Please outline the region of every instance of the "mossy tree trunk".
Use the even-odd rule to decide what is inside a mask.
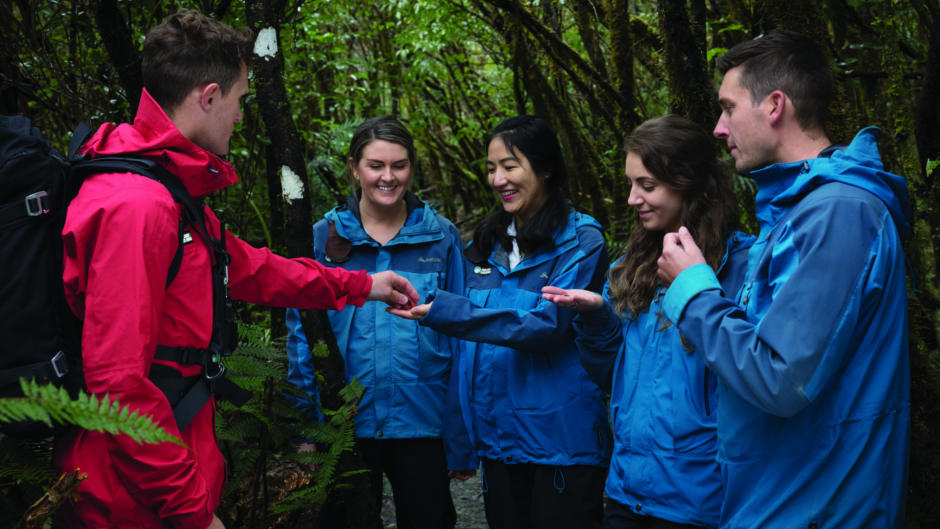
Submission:
[[[712,130],[717,116],[716,94],[713,86],[712,77],[706,63],[705,16],[704,0],[660,0],[659,7],[660,27],[665,46],[665,62],[668,75],[667,81],[672,111],[687,118],[703,126],[705,130]]]
[[[909,308],[910,320],[912,383],[912,447],[908,515],[909,527],[931,527],[940,522],[940,504],[936,500],[936,493],[940,488],[940,381],[940,297],[938,253],[940,249],[940,193],[937,182],[940,170],[927,171],[928,162],[940,160],[940,5],[924,1],[918,10],[929,44],[923,79],[913,107],[914,130],[917,147],[917,170],[908,175],[916,212],[913,241],[908,245],[908,254],[912,260],[914,273],[914,294]]]
[[[270,138],[267,169],[268,185],[271,189],[282,190],[282,179],[291,178],[302,186],[301,197],[288,198],[282,192],[273,194],[283,196],[285,246],[290,257],[313,257],[310,195],[300,138],[292,118],[289,100],[283,81],[283,56],[280,52],[280,39],[276,38],[278,52],[272,55],[254,57],[253,64],[256,93],[265,130]],[[368,473],[351,473],[366,467],[361,457],[356,450],[343,453],[336,469],[337,480],[326,503],[336,502],[344,513],[349,529],[375,529],[381,527],[380,508],[371,492],[371,481]],[[344,404],[339,393],[346,383],[343,361],[325,313],[317,310],[301,311],[302,325],[311,348],[319,341],[326,344],[330,354],[324,359],[318,359],[316,368],[324,383],[319,386],[321,404],[328,409],[338,409]],[[246,0],[246,13],[249,26],[256,34],[263,30],[278,32],[286,5],[283,1],[259,0]]]

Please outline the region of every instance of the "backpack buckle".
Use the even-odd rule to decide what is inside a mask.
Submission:
[[[206,362],[204,365],[204,375],[207,380],[212,381],[222,376],[225,372],[225,366],[222,362],[221,357],[216,353],[209,352],[206,357]]]
[[[43,190],[29,195],[25,197],[26,208],[28,216],[37,216],[50,213],[48,193]]]
[[[68,373],[70,369],[68,363],[65,353],[63,351],[59,350],[53,357],[50,362],[57,377],[62,378]]]

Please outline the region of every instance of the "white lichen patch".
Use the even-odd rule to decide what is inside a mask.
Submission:
[[[277,46],[276,31],[272,26],[259,31],[255,42],[253,52],[257,55],[266,59],[269,59],[273,57],[277,54]]]
[[[299,176],[284,164],[280,169],[280,178],[282,190],[282,195],[285,201],[290,202],[298,199],[303,198],[303,184]]]

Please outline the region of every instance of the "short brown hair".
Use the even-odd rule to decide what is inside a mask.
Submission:
[[[739,82],[743,88],[747,89],[753,102],[759,102],[774,90],[782,90],[793,102],[796,119],[803,130],[816,127],[825,128],[826,117],[833,93],[833,74],[827,59],[821,48],[812,40],[795,32],[783,30],[774,30],[761,37],[737,44],[716,60],[717,69],[723,74],[735,67],[741,67]]]
[[[194,10],[182,10],[169,16],[161,23],[149,31],[144,42],[142,69],[144,86],[153,98],[168,112],[176,108],[195,87],[211,83],[218,83],[224,96],[237,81],[250,56],[253,40],[252,32],[246,28],[233,28]]]
[[[415,161],[415,150],[413,137],[404,125],[397,119],[389,114],[369,119],[359,125],[351,139],[348,156],[354,165],[359,163],[362,157],[364,149],[372,140],[381,140],[400,145],[406,149],[409,161],[413,165]]]

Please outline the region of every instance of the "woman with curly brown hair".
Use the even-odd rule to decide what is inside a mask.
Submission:
[[[614,449],[606,484],[605,529],[717,527],[722,495],[717,455],[715,404],[716,379],[671,322],[663,318],[661,304],[666,287],[656,273],[664,235],[685,225],[700,243],[707,262],[717,272],[725,289],[734,292],[741,281],[752,238],[736,230],[739,216],[728,173],[718,160],[716,145],[704,129],[685,119],[671,114],[642,123],[626,141],[625,172],[631,187],[628,204],[637,210],[638,221],[628,240],[626,255],[612,266],[602,296],[588,291],[543,287],[545,299],[578,311],[575,323],[582,364],[600,386],[610,392],[610,416],[614,434]]]

